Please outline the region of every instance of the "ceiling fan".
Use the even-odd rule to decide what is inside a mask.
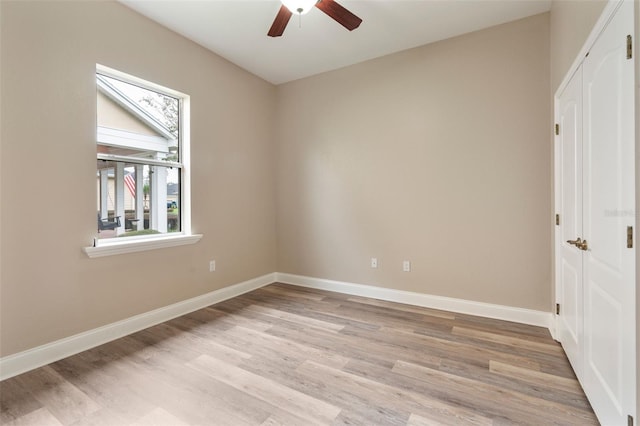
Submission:
[[[333,0],[281,0],[282,4],[268,33],[269,37],[278,37],[282,35],[293,13],[300,15],[306,14],[314,6],[321,10],[330,17],[350,31],[357,28],[363,20]]]

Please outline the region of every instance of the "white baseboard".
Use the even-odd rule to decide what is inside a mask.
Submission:
[[[164,307],[138,315],[91,330],[15,354],[0,358],[0,381],[45,365],[130,334],[186,314],[259,288],[274,282],[276,274],[272,273],[259,277]]]
[[[545,327],[552,331],[553,321],[553,316],[551,312],[547,312],[472,301],[405,291],[352,283],[329,280],[283,273],[276,273],[277,282],[312,288],[332,291],[354,295],[442,310],[485,317],[521,323],[531,325]]]

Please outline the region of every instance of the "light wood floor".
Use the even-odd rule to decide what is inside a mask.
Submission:
[[[13,378],[0,383],[0,425],[294,425],[335,424],[375,425],[550,424],[598,424],[560,346],[552,340],[546,329],[327,292],[276,284],[198,311]]]

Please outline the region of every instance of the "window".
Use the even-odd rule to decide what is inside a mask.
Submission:
[[[143,249],[172,245],[183,237],[190,237],[188,167],[188,96],[182,94],[105,67],[97,66],[96,77],[97,96],[96,101],[97,123],[96,134],[96,186],[97,196],[96,235],[93,246],[84,250],[88,253],[101,253],[116,254],[125,251],[139,251],[131,247]],[[109,246],[113,250],[92,250]]]

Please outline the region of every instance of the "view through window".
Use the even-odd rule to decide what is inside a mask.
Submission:
[[[146,87],[137,80],[135,84],[119,75],[115,77],[98,71],[96,75],[97,95],[97,167],[96,176],[97,198],[97,239],[102,240],[125,237],[151,238],[155,235],[182,231],[182,186],[183,172],[181,130],[180,126],[182,103],[181,98]]]

